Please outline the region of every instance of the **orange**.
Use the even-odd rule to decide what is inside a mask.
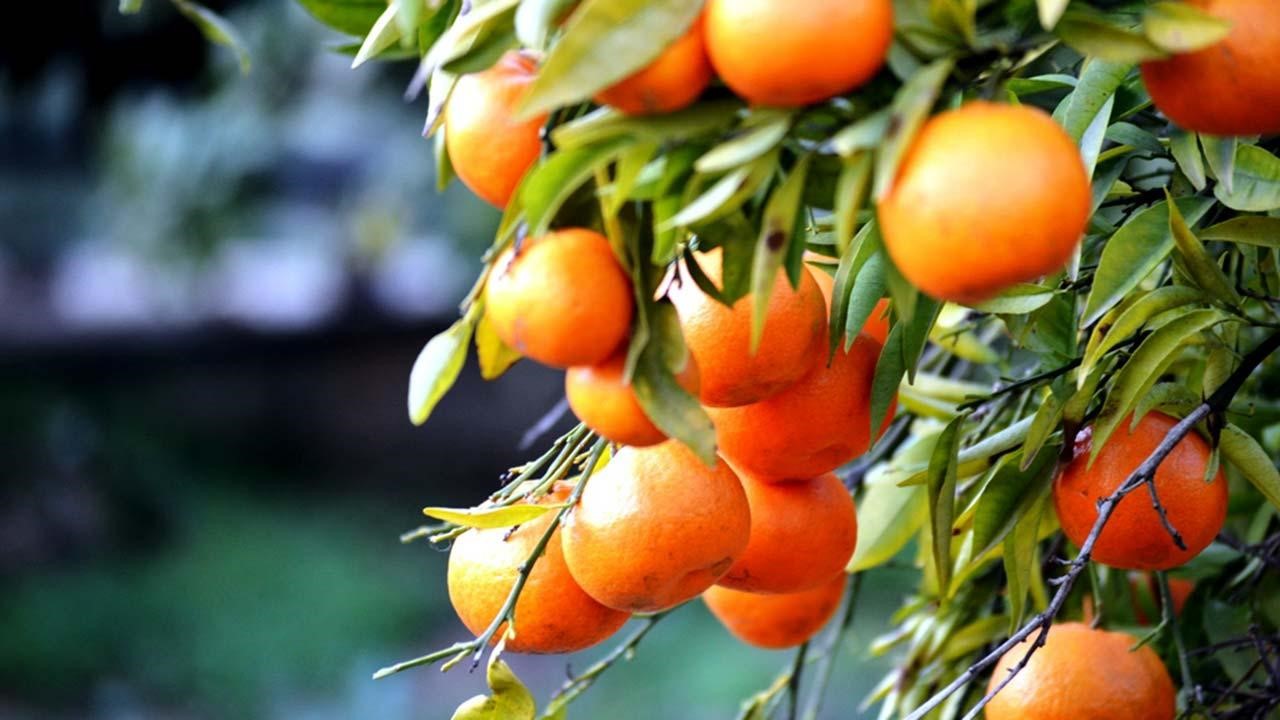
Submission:
[[[1130,589],[1134,596],[1133,603],[1136,621],[1141,624],[1150,624],[1158,621],[1159,617],[1154,621],[1148,617],[1138,597],[1138,592],[1144,592],[1154,601],[1157,614],[1162,611],[1163,604],[1157,579],[1153,574],[1147,574],[1132,572],[1129,576]],[[1173,606],[1173,612],[1175,616],[1179,614],[1195,587],[1195,581],[1184,578],[1172,578],[1167,579]]]
[[[935,116],[926,123],[901,163],[893,188],[879,203],[878,214],[885,245],[899,271],[918,288],[935,298],[965,303],[982,301],[1010,286],[1056,272],[1067,264],[1085,229],[1091,206],[1090,182],[1075,142],[1044,111],[1028,106],[1002,105],[979,101]]]
[[[826,365],[825,348],[808,362],[809,373],[786,390],[758,403],[739,408],[709,409],[722,455],[737,468],[768,480],[784,480],[809,478],[829,472],[867,451],[871,438],[870,404],[871,384],[882,345],[865,334],[860,334],[847,353],[838,350],[830,366]]]
[[[1165,570],[1183,565],[1210,544],[1224,525],[1228,500],[1227,482],[1220,469],[1209,484],[1203,480],[1211,452],[1208,442],[1193,432],[1180,441],[1154,474],[1155,489],[1171,523],[1180,532],[1188,550],[1179,550],[1162,524],[1146,488],[1138,488],[1119,502],[1094,547],[1093,559],[1113,567],[1142,570]],[[1086,427],[1076,438],[1073,458],[1063,469],[1054,482],[1054,501],[1063,530],[1077,547],[1085,540],[1097,518],[1097,503],[1115,491],[1155,449],[1178,420],[1158,412],[1150,412],[1141,419],[1133,433],[1128,435],[1130,420],[1126,418],[1098,454],[1091,469],[1087,466],[1092,443],[1092,427]]]
[[[484,292],[486,312],[496,333],[506,344],[534,360],[556,367],[593,364],[603,361],[621,345],[628,335],[634,304],[630,281],[615,257],[606,238],[595,231],[577,228],[554,231],[540,238],[527,239],[503,252],[494,264]]]
[[[707,49],[716,72],[734,92],[755,105],[798,106],[813,103],[853,90],[870,80],[882,66],[893,35],[893,9],[891,0],[709,0],[704,14]]]
[[[838,609],[845,586],[845,576],[840,574],[815,588],[801,592],[782,594],[758,594],[716,586],[703,593],[703,599],[711,613],[736,637],[744,643],[763,648],[778,649],[798,645],[815,635],[828,621]]]
[[[749,504],[751,515],[751,532],[747,548],[718,584],[732,589],[761,593],[790,593],[814,588],[841,574],[854,551],[857,539],[857,522],[854,502],[849,492],[835,475],[828,473],[812,479],[785,483],[769,483],[739,472]]]
[[[601,104],[607,104],[629,115],[640,115],[672,112],[691,105],[704,91],[711,80],[712,72],[704,44],[701,18],[699,18],[687,33],[665,49],[653,63],[598,94],[595,100]]]
[[[1054,624],[1049,630],[1045,645],[1032,656],[1027,665],[985,708],[987,720],[1172,720],[1175,716],[1175,691],[1171,678],[1155,652],[1148,645],[1131,652],[1136,639],[1126,634],[1093,629],[1082,623]],[[1035,635],[1011,649],[998,661],[992,674],[989,689],[993,689],[1024,656],[1034,639]]]
[[[1232,23],[1229,35],[1219,43],[1205,49],[1141,64],[1141,74],[1154,104],[1176,124],[1188,130],[1218,135],[1244,135],[1280,133],[1280,77],[1276,74],[1280,61],[1280,4],[1272,0],[1187,0],[1188,4]]]
[[[514,114],[536,74],[536,65],[528,56],[512,51],[507,53],[491,68],[459,78],[445,106],[444,115],[445,144],[452,167],[464,184],[483,199],[500,208],[505,208],[519,182],[541,154],[541,130],[547,115],[519,121]]]
[[[599,365],[570,367],[565,377],[565,389],[569,404],[576,416],[591,429],[601,436],[615,443],[640,447],[660,443],[667,437],[645,414],[631,386],[623,381],[627,352],[619,351]],[[677,381],[689,392],[696,395],[698,386],[698,370],[696,362],[690,354],[685,369],[677,377]]]
[[[606,606],[634,612],[655,612],[678,604],[698,595],[726,573],[747,546],[750,532],[750,510],[737,475],[720,459],[714,467],[708,467],[681,443],[673,440],[647,448],[622,448],[602,470],[591,477],[578,505],[566,518],[563,544],[566,562],[574,578],[587,593]]]
[[[611,635],[627,621],[629,614],[608,608],[589,597],[576,583],[568,571],[562,551],[562,530],[557,528],[531,571],[515,607],[515,634],[505,645],[511,652],[560,653],[577,651],[597,644]],[[554,517],[550,512],[511,531],[507,528],[468,530],[455,540],[449,558],[447,580],[450,599],[461,621],[474,634],[479,636],[500,612],[517,578],[519,568],[527,559]],[[565,502],[571,489],[563,484],[545,498],[551,502]],[[501,628],[493,640],[501,637],[506,628]]]
[[[831,260],[811,251],[806,251],[806,259],[812,267],[811,272],[823,295],[829,313],[832,306],[832,296],[834,289],[834,276],[818,265],[829,265]],[[886,340],[890,328],[889,323],[888,299],[881,299],[876,305],[861,330],[883,344]]]
[[[825,348],[826,324],[822,293],[806,268],[798,287],[793,289],[784,273],[779,271],[767,308],[762,337],[754,355],[750,349],[753,296],[742,297],[729,308],[703,293],[693,282],[687,281],[673,287],[670,296],[676,308],[686,343],[699,364],[701,378],[700,397],[703,404],[714,407],[729,407],[749,404],[777,393],[798,380],[812,366],[812,358]],[[716,284],[720,283],[721,271],[720,250],[714,250],[703,255],[698,264]]]

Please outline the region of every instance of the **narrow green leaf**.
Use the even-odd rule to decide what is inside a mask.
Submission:
[[[865,204],[870,183],[872,164],[872,156],[870,152],[864,151],[855,154],[846,160],[837,181],[835,214],[836,247],[842,255],[847,251],[853,239],[859,213]]]
[[[1165,58],[1166,54],[1143,34],[1115,25],[1093,12],[1072,12],[1064,15],[1056,27],[1056,33],[1067,44],[1084,54],[1112,62],[1125,63],[1135,63]]]
[[[177,9],[198,27],[207,40],[233,50],[237,56],[241,72],[247,75],[251,69],[251,59],[246,45],[233,25],[216,12],[193,0],[171,0]]]
[[[1162,287],[1144,295],[1122,312],[1110,323],[1106,318],[1096,326],[1091,336],[1080,370],[1081,374],[1088,374],[1107,352],[1122,342],[1132,337],[1153,318],[1167,311],[1204,300],[1203,292],[1195,288],[1174,285]]]
[[[563,34],[547,56],[520,109],[521,116],[532,117],[559,107],[585,100],[643,68],[657,58],[666,47],[684,35],[702,11],[701,0],[584,0],[570,18]]]
[[[465,508],[427,507],[422,510],[426,516],[465,527],[483,529],[505,528],[523,524],[559,507],[553,504],[517,504],[508,506]]]
[[[869,417],[873,438],[879,430],[879,420],[886,416],[896,396],[899,386],[906,371],[903,348],[906,323],[898,322],[891,327],[882,351],[878,359],[873,377]]]
[[[1086,131],[1100,114],[1107,102],[1113,98],[1116,92],[1133,68],[1133,63],[1113,62],[1094,58],[1086,61],[1077,86],[1068,97],[1062,110],[1060,121],[1066,131],[1079,144]]]
[[[576,0],[522,0],[516,11],[514,19],[516,35],[524,46],[537,49],[544,49],[548,39],[559,20],[574,4]]]
[[[1056,292],[1053,288],[1035,284],[1023,283],[1008,288],[999,295],[971,306],[984,313],[1021,315],[1030,313],[1042,307],[1052,300]]]
[[[1280,218],[1261,216],[1240,216],[1212,226],[1200,232],[1200,237],[1206,241],[1220,241],[1265,247],[1280,248]]]
[[[410,374],[408,398],[408,411],[413,425],[423,425],[438,402],[453,385],[465,362],[468,347],[476,322],[473,312],[465,317],[460,319],[447,330],[437,335],[426,344],[416,360]]]
[[[1109,126],[1106,131],[1106,138],[1118,143],[1132,146],[1140,150],[1157,155],[1165,154],[1165,147],[1153,133],[1127,122],[1118,122]]]
[[[1143,417],[1152,410],[1159,410],[1171,415],[1184,416],[1193,410],[1195,406],[1199,404],[1201,396],[1197,394],[1180,382],[1163,382],[1156,384],[1139,398],[1133,412],[1135,418]]]
[[[666,301],[652,305],[649,314],[651,339],[639,356],[632,382],[635,395],[642,408],[655,425],[670,437],[683,443],[708,465],[714,465],[716,461],[716,444],[714,427],[710,418],[697,400],[676,381],[675,374],[683,369],[686,352],[676,314],[670,303]]]
[[[887,194],[896,178],[898,166],[939,97],[944,84],[954,65],[952,59],[946,58],[936,61],[922,69],[908,80],[899,90],[890,106],[891,114],[888,123],[889,129],[880,146],[876,156],[874,195],[878,201]]]
[[[605,205],[606,211],[611,217],[616,215],[628,199],[642,172],[657,153],[659,146],[655,141],[640,141],[624,150],[618,155],[613,182],[610,188]]]
[[[829,323],[828,343],[829,358],[833,355],[845,335],[846,320],[851,292],[863,265],[877,248],[876,243],[867,241],[873,226],[868,223],[853,241],[853,244],[842,252],[834,277],[831,304],[828,315]]]
[[[951,546],[955,499],[960,432],[960,428],[967,419],[967,415],[960,415],[951,421],[942,432],[935,446],[929,462],[927,481],[930,514],[933,558],[941,594],[945,596],[951,573]]]
[[[1105,245],[1086,304],[1081,325],[1091,325],[1137,286],[1148,275],[1164,261],[1175,244],[1170,230],[1168,205],[1162,202],[1139,213],[1122,226]],[[1199,197],[1187,197],[1176,200],[1187,223],[1194,224],[1213,205],[1211,200]]]
[[[554,144],[561,149],[572,149],[625,136],[662,143],[677,142],[700,136],[718,133],[735,121],[743,105],[737,100],[705,101],[677,112],[648,116],[629,116],[613,108],[604,107],[556,128],[552,133]]]
[[[561,150],[545,158],[532,168],[520,185],[520,196],[525,212],[530,234],[536,237],[546,233],[560,206],[580,187],[591,178],[597,170],[613,160],[625,147],[628,141],[623,138],[572,150]]]
[[[778,153],[774,151],[728,173],[681,210],[664,225],[669,228],[684,227],[720,218],[736,210],[755,194],[774,172]]]
[[[1265,212],[1280,209],[1280,158],[1255,145],[1240,144],[1236,152],[1233,186],[1229,192],[1224,183],[1220,182],[1214,187],[1214,193],[1220,202],[1235,210],[1247,212]]]
[[[727,171],[753,161],[776,147],[785,137],[791,126],[792,111],[769,108],[760,108],[752,111],[743,124],[741,133],[711,149],[696,161],[695,168],[699,173],[714,174]]]
[[[1199,139],[1209,166],[1214,176],[1224,187],[1224,192],[1229,195],[1234,192],[1235,159],[1239,141],[1236,137],[1223,138],[1200,134]]]
[[[1092,458],[1096,456],[1120,423],[1133,409],[1139,398],[1146,394],[1179,355],[1189,341],[1198,334],[1228,319],[1221,311],[1211,309],[1189,311],[1150,334],[1142,343],[1116,375],[1114,383],[1104,402],[1100,415],[1094,426]]]
[[[847,569],[850,573],[866,570],[886,563],[903,549],[927,520],[929,516],[927,492],[923,486],[899,488],[888,467],[883,465],[872,469],[868,475],[859,504],[859,542]],[[928,462],[939,435],[937,430],[910,438],[894,460],[911,464]]]
[[[1013,632],[1021,626],[1026,612],[1026,598],[1033,580],[1035,568],[1038,563],[1037,545],[1042,517],[1049,504],[1051,484],[1046,484],[1041,490],[1040,495],[1031,505],[1029,510],[1018,519],[1013,528],[1005,537],[1003,543],[1003,559],[1007,584],[1006,598],[1010,608],[1009,619],[1009,632]]]
[[[785,180],[774,190],[766,204],[754,258],[752,272],[751,295],[753,299],[750,350],[754,355],[762,337],[769,302],[777,272],[795,236],[801,218],[800,213],[804,187],[812,155],[807,154],[802,156]]]
[[[1231,307],[1239,307],[1240,298],[1217,263],[1210,257],[1203,245],[1187,225],[1166,187],[1165,192],[1169,203],[1170,227],[1177,248],[1189,273],[1196,284],[1210,295]]]
[[[457,18],[428,51],[419,65],[432,71],[466,55],[474,48],[482,44],[496,32],[504,31],[514,33],[514,12],[520,0],[490,0],[482,4],[472,4],[471,9]],[[382,41],[388,45],[398,39],[398,30],[396,35]],[[395,22],[387,22],[393,29],[399,27]],[[365,60],[357,56],[357,65]],[[396,7],[393,3],[389,8],[389,13]],[[384,18],[379,18],[379,24],[383,23]],[[366,46],[371,39],[366,38]],[[375,33],[371,30],[370,37]]]
[[[876,149],[881,144],[889,130],[891,114],[889,107],[870,114],[856,121],[835,134],[828,142],[828,148],[847,160],[862,152]]]
[[[138,13],[142,9],[143,0],[119,0],[118,12],[125,15]]]
[[[396,20],[399,27],[402,44],[407,44],[416,39],[416,32],[422,18],[422,14],[425,7],[424,0],[391,0],[391,5],[396,8]]]
[[[843,348],[847,352],[864,327],[887,290],[886,281],[886,272],[887,260],[883,248],[877,248],[862,265],[852,285],[848,300],[843,329]]]
[[[1197,51],[1215,44],[1226,38],[1231,29],[1231,22],[1208,13],[1188,3],[1164,0],[1146,7],[1143,19],[1143,31],[1147,38],[1158,47],[1170,53],[1188,53]]]
[[[1021,450],[1021,458],[1020,469],[1025,471],[1041,454],[1042,449],[1051,435],[1061,427],[1066,404],[1051,392],[1047,392],[1043,398],[1033,417]]]
[[[1276,508],[1280,508],[1280,473],[1271,457],[1253,437],[1234,424],[1228,424],[1221,434],[1219,446],[1224,457],[1233,466]]]
[[[1062,17],[1066,10],[1070,0],[1036,0],[1039,20],[1042,28],[1048,31],[1052,31],[1056,26]]]
[[[401,36],[399,25],[396,21],[397,6],[393,4],[386,6],[385,10],[373,24],[352,61],[352,69],[357,68],[380,53],[398,42]]]
[[[1047,487],[1051,486],[1053,475],[1057,462],[1056,452],[1045,452],[1038,455],[1027,469],[1020,468],[1022,458],[1013,456],[997,465],[991,478],[975,501],[975,510],[973,516],[972,557],[974,564],[980,563],[987,554],[1001,544],[1025,514],[1031,511]]]
[[[1016,448],[1023,443],[1027,437],[1033,422],[1034,417],[1025,417],[1017,422],[983,439],[977,443],[958,451],[958,468],[959,476],[966,477],[978,474],[991,465],[999,456]],[[906,473],[900,481],[900,486],[908,486],[927,482],[927,468],[922,467]]]
[[[1197,191],[1203,190],[1207,185],[1207,177],[1203,157],[1198,143],[1196,134],[1179,130],[1175,130],[1170,136],[1170,150],[1179,168]]]

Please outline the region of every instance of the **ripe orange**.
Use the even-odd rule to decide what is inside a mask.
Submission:
[[[561,543],[562,531],[557,529],[531,571],[515,607],[515,634],[505,646],[513,652],[546,653],[574,652],[597,644],[612,634],[627,621],[629,614],[608,608],[589,597],[572,578],[565,564]],[[506,528],[468,530],[455,540],[449,557],[447,582],[450,599],[461,621],[475,635],[480,635],[499,613],[517,578],[519,566],[526,561],[555,515],[548,513],[517,528],[509,536]],[[565,502],[571,487],[562,484],[545,499],[550,502]],[[502,637],[505,627],[494,636],[495,641]]]
[[[749,504],[751,515],[751,532],[747,548],[717,585],[739,590],[760,593],[789,593],[812,589],[841,574],[856,548],[857,521],[854,503],[849,492],[835,475],[828,473],[812,479],[785,483],[769,483],[739,472]]]
[[[1045,112],[1035,108],[977,101],[929,119],[904,158],[892,188],[879,204],[878,213],[885,245],[898,269],[918,288],[936,298],[964,303],[984,301],[1007,287],[1058,271],[1068,262],[1085,229],[1091,209],[1091,185],[1076,144]]]
[[[534,360],[556,367],[596,364],[611,355],[627,337],[634,305],[630,282],[604,237],[591,230],[577,228],[555,231],[507,249],[496,261],[485,288],[486,312],[496,333],[508,345]]]
[[[838,608],[845,588],[845,577],[842,573],[815,588],[801,592],[782,594],[758,594],[717,586],[708,589],[702,597],[711,613],[736,637],[743,642],[758,647],[776,649],[798,645],[815,635],[828,621]]]
[[[755,105],[796,106],[817,102],[850,91],[871,79],[883,64],[893,35],[893,9],[891,0],[709,0],[705,12],[706,44],[715,70],[733,91]]]
[[[591,366],[577,366],[569,369],[565,377],[565,389],[569,404],[576,416],[591,429],[603,437],[615,443],[640,447],[660,443],[667,437],[646,415],[629,384],[624,383],[626,352],[621,350],[602,363]],[[698,366],[690,354],[684,371],[677,376],[677,381],[689,392],[696,395],[698,387]]]
[[[1174,56],[1168,59],[1143,63],[1141,69],[1143,79],[1155,105],[1176,124],[1188,130],[1220,135],[1247,135],[1280,133],[1280,77],[1276,74],[1280,61],[1280,4],[1272,0],[1187,0],[1188,4],[1232,23],[1229,35],[1218,44],[1198,51]]]
[[[698,595],[727,572],[746,547],[750,532],[750,509],[737,475],[721,460],[709,468],[681,443],[673,440],[646,449],[624,448],[590,480],[577,507],[566,517],[563,545],[569,571],[587,593],[606,606],[636,612],[653,612],[668,608]]]
[[[792,288],[784,273],[779,273],[769,300],[762,337],[755,353],[750,352],[752,296],[741,297],[730,309],[703,293],[693,282],[685,282],[672,288],[670,295],[679,316],[685,340],[698,363],[701,375],[700,398],[703,404],[714,407],[731,407],[749,404],[777,393],[799,379],[812,364],[812,358],[825,347],[825,311],[821,293],[807,268],[797,289]],[[698,264],[715,283],[720,284],[721,270],[720,251],[716,250],[702,256]]]
[[[1136,620],[1141,624],[1150,624],[1159,620],[1158,616],[1154,621],[1149,618],[1137,596],[1140,591],[1140,586],[1154,601],[1157,614],[1162,611],[1163,605],[1157,580],[1153,574],[1130,572],[1129,577],[1130,589],[1134,595],[1133,603]],[[1175,616],[1179,614],[1195,587],[1195,581],[1184,578],[1172,578],[1167,579],[1173,606],[1173,612]]]
[[[522,100],[536,74],[535,62],[525,55],[513,51],[506,53],[492,68],[459,78],[447,102],[444,112],[445,142],[450,161],[459,178],[477,195],[499,208],[505,208],[516,186],[541,153],[540,131],[546,120],[546,115],[523,121],[515,119],[515,110]]]
[[[1228,498],[1227,482],[1220,469],[1210,484],[1203,481],[1211,450],[1207,442],[1193,432],[1180,441],[1155,474],[1156,491],[1172,525],[1179,531],[1188,549],[1180,551],[1162,525],[1146,489],[1140,488],[1121,499],[1094,547],[1093,559],[1119,569],[1162,570],[1180,566],[1198,554],[1213,541],[1225,521]],[[1178,420],[1158,412],[1150,412],[1141,419],[1133,433],[1127,435],[1130,423],[1127,417],[1098,454],[1091,468],[1087,468],[1092,441],[1092,427],[1085,428],[1076,438],[1074,457],[1062,470],[1054,482],[1054,500],[1061,526],[1069,539],[1078,545],[1084,541],[1097,518],[1097,503],[1115,490],[1151,454]]]
[[[657,59],[646,67],[600,93],[596,98],[597,103],[610,105],[629,115],[639,115],[671,112],[684,108],[696,101],[711,80],[712,72],[705,48],[701,18],[699,18],[686,34],[667,47]]]
[[[821,352],[808,360],[809,373],[786,390],[757,403],[737,408],[709,409],[722,455],[736,467],[768,480],[787,480],[813,477],[829,472],[866,451],[871,441],[870,402],[871,384],[882,345],[865,334],[860,334],[846,354],[838,350],[830,366],[826,365],[826,352]]]
[[[1032,656],[1028,664],[985,708],[987,720],[1172,720],[1175,714],[1175,691],[1171,678],[1155,652],[1148,645],[1131,652],[1135,639],[1125,634],[1092,629],[1083,623],[1063,623],[1050,627],[1045,645]],[[993,689],[1023,657],[1035,635],[1011,649],[995,665],[989,687]]]

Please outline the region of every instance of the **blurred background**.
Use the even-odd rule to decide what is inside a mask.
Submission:
[[[0,28],[0,718],[448,718],[459,702],[484,690],[483,672],[418,670],[373,683],[373,670],[465,637],[444,593],[445,554],[423,543],[400,545],[397,535],[420,524],[423,505],[471,505],[497,486],[501,472],[533,453],[520,439],[563,395],[560,374],[522,362],[497,383],[484,383],[470,366],[424,429],[410,426],[404,409],[408,371],[423,342],[452,322],[498,219],[496,212],[458,186],[436,193],[430,144],[418,135],[427,107],[401,99],[413,64],[375,64],[353,72],[339,47],[351,41],[317,24],[291,0],[210,1],[240,29],[252,54],[253,71],[241,77],[233,53],[209,44],[169,3],[149,0],[140,15],[120,16],[115,1],[24,4],[28,17]],[[767,686],[791,655],[742,648],[696,602],[657,626],[634,661],[613,669],[572,711],[577,718],[731,718],[741,699]],[[864,587],[852,636],[841,655],[824,717],[849,717],[886,666],[867,659],[865,648],[898,602],[906,573],[889,568]],[[514,658],[511,663],[542,699],[563,681],[567,663],[579,670],[607,649],[568,658]]]

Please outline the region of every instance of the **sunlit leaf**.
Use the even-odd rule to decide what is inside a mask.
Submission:
[[[1253,437],[1236,425],[1228,424],[1224,429],[1220,438],[1220,446],[1223,457],[1233,466],[1276,508],[1280,508],[1280,473],[1271,457]]]
[[[850,159],[860,152],[877,149],[888,132],[890,125],[891,111],[887,108],[870,114],[848,126],[835,134],[828,143],[830,149],[846,159]]]
[[[951,546],[956,487],[960,429],[968,416],[961,415],[952,420],[941,433],[935,446],[929,462],[926,486],[928,490],[933,558],[941,594],[945,595],[951,572]]]
[[[504,343],[498,336],[487,316],[482,316],[475,329],[475,343],[479,368],[483,379],[492,380],[504,374],[509,367],[521,358],[521,354]]]
[[[1143,33],[1158,47],[1170,53],[1189,53],[1214,45],[1227,37],[1231,29],[1231,22],[1208,13],[1188,3],[1165,0],[1146,7],[1143,19]]]
[[[368,33],[373,25],[387,9],[386,0],[298,0],[299,4],[319,21],[346,34],[364,37]]]
[[[1052,31],[1060,20],[1066,10],[1070,0],[1036,0],[1039,20],[1042,27],[1048,31]]]
[[[1139,32],[1121,27],[1092,12],[1069,12],[1064,15],[1054,30],[1067,44],[1084,54],[1112,62],[1133,63],[1165,58],[1167,54]]]
[[[1248,212],[1266,212],[1280,208],[1280,158],[1255,145],[1241,144],[1236,151],[1233,187],[1228,191],[1224,183],[1219,182],[1214,189],[1215,196],[1225,205],[1236,210]]]
[[[863,494],[859,500],[859,541],[848,568],[851,573],[883,565],[904,548],[928,518],[928,499],[925,487],[899,488],[885,469],[876,469],[868,476]],[[912,438],[909,443],[899,454],[899,460],[906,463],[927,462],[936,443],[937,432],[930,435]]]
[[[1220,241],[1275,248],[1280,247],[1280,218],[1261,216],[1240,216],[1206,228],[1199,233],[1202,240],[1209,241]]]
[[[573,6],[576,0],[522,0],[515,14],[514,21],[516,34],[522,44],[530,48],[540,49],[544,47],[552,31],[565,12]]]
[[[896,94],[890,109],[889,129],[876,154],[874,196],[878,199],[883,198],[889,191],[896,177],[898,165],[937,101],[943,86],[954,65],[951,59],[941,59],[922,69],[907,81]]]
[[[617,139],[596,145],[556,152],[534,166],[522,182],[520,188],[520,194],[530,234],[536,237],[546,232],[560,207],[575,191],[591,178],[597,170],[613,160],[628,142],[624,139]]]
[[[1038,458],[1045,444],[1053,433],[1061,426],[1066,404],[1050,391],[1040,400],[1040,404],[1034,415],[1021,451],[1020,469],[1025,470]]]
[[[701,11],[702,3],[698,0],[584,0],[570,18],[563,34],[548,54],[519,111],[526,118],[589,98],[641,69],[658,57],[664,48],[685,34]]]
[[[435,406],[456,380],[466,359],[468,346],[476,322],[472,314],[455,322],[448,330],[437,335],[429,341],[417,357],[410,374],[408,398],[408,411],[413,425],[422,425],[428,418]]]
[[[352,68],[357,68],[399,41],[401,34],[399,25],[395,20],[397,9],[396,4],[386,5],[385,10],[377,19],[367,34],[352,62]]]
[[[476,696],[464,702],[454,713],[451,720],[534,720],[536,713],[536,702],[529,690],[525,687],[506,663],[500,659],[495,651],[490,657],[487,674],[487,678],[492,694],[488,696]]]
[[[1117,90],[1133,68],[1133,63],[1111,62],[1100,59],[1090,59],[1085,64],[1076,87],[1067,98],[1059,119],[1067,133],[1079,143],[1089,127],[1109,100],[1113,98]]]
[[[753,355],[757,350],[763,334],[769,301],[773,290],[776,274],[799,228],[801,203],[812,155],[806,154],[799,160],[783,182],[771,194],[765,208],[753,263],[751,291],[752,303],[752,317],[750,343],[750,351]]]
[[[1051,485],[1046,483],[1028,510],[1018,519],[1013,528],[1005,537],[1003,543],[1003,560],[1007,585],[1006,599],[1009,604],[1009,632],[1016,630],[1022,623],[1026,610],[1026,600],[1038,561],[1037,544],[1042,516],[1049,505]]]
[[[1081,372],[1087,374],[1106,352],[1133,336],[1154,317],[1167,311],[1203,300],[1203,294],[1199,289],[1183,286],[1165,286],[1146,294],[1130,305],[1113,320],[1103,319],[1094,329],[1081,366]]]
[[[1223,138],[1199,134],[1199,141],[1204,151],[1204,155],[1214,176],[1223,186],[1223,192],[1229,195],[1234,192],[1235,159],[1239,143],[1237,138],[1233,137]]]
[[[696,161],[695,168],[698,172],[709,174],[724,172],[752,161],[773,149],[783,140],[790,128],[792,114],[788,111],[769,108],[755,109],[743,123],[740,134],[714,147]]]
[[[552,504],[517,504],[501,507],[457,508],[429,507],[423,509],[423,513],[429,517],[465,527],[484,529],[503,528],[516,526],[537,518],[559,506]]]
[[[847,251],[853,239],[859,213],[866,202],[870,183],[872,167],[872,154],[868,151],[863,151],[847,159],[838,177],[836,188],[835,220],[836,246],[841,256]]]
[[[1166,197],[1169,201],[1170,229],[1180,255],[1195,284],[1220,301],[1230,306],[1239,306],[1240,298],[1217,263],[1209,255],[1202,243],[1190,229],[1166,189]]]
[[[604,107],[558,127],[551,134],[556,146],[561,149],[571,149],[621,137],[627,137],[658,142],[673,142],[717,132],[734,122],[743,105],[737,100],[720,100],[699,103],[689,108],[671,113],[648,116],[630,116],[612,108]]]
[[[1014,314],[1018,315],[1030,313],[1042,307],[1052,299],[1056,291],[1052,288],[1034,284],[1022,283],[1005,289],[998,295],[982,302],[973,304],[972,307],[982,312],[997,314]]]
[[[1170,150],[1179,168],[1197,191],[1203,190],[1207,185],[1207,177],[1203,157],[1195,134],[1183,131],[1173,131],[1170,136]]]

